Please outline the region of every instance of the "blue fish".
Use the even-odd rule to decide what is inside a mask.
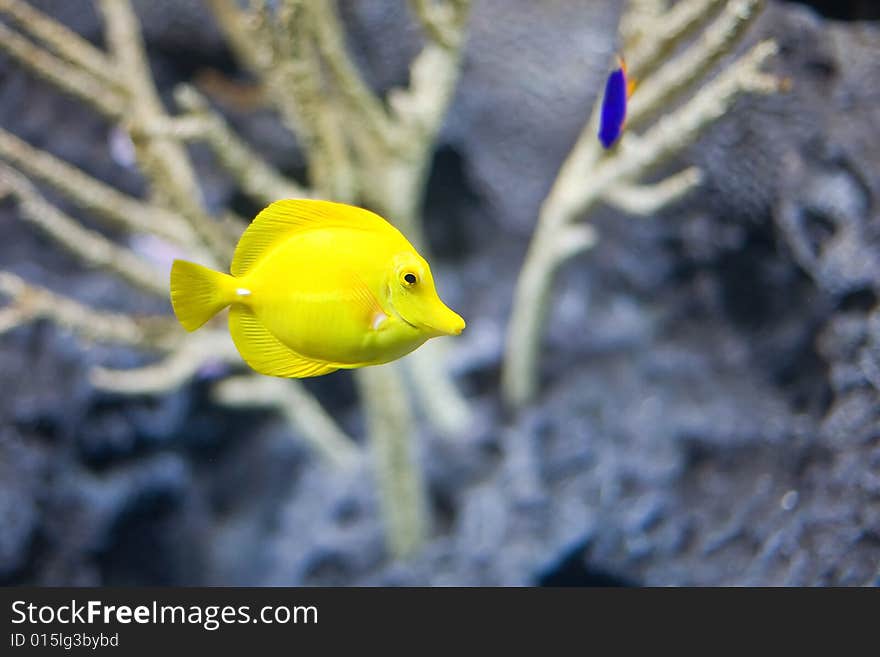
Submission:
[[[600,141],[605,149],[611,148],[619,138],[625,126],[628,100],[634,88],[634,82],[627,80],[627,72],[624,60],[618,56],[618,68],[610,73],[606,82],[602,104],[599,130],[598,135]]]

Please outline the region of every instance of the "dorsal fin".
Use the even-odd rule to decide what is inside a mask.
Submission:
[[[306,199],[287,199],[274,202],[261,211],[245,231],[236,248],[230,270],[233,276],[243,276],[267,253],[276,245],[282,243],[289,237],[301,231],[332,227],[344,227],[365,230],[396,230],[391,224],[378,215],[365,209],[345,204],[326,201]]]

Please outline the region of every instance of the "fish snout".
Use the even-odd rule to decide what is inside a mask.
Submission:
[[[435,327],[445,335],[460,335],[466,326],[464,319],[459,315],[450,309],[447,308],[448,312],[447,316],[441,326]]]
[[[394,313],[402,320],[421,333],[427,338],[449,335],[460,335],[466,326],[464,319],[443,303],[440,299],[435,297],[434,299],[422,300],[415,304],[395,306],[392,302]]]
[[[466,323],[462,317],[457,316],[458,321],[455,325],[452,330],[452,334],[456,335],[460,335],[465,328],[466,327]]]

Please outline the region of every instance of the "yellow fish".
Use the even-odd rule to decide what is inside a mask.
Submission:
[[[263,209],[245,231],[236,247],[229,275],[186,261],[175,260],[171,272],[171,301],[178,320],[189,332],[197,329],[228,305],[230,333],[241,356],[254,370],[267,375],[298,378],[323,375],[341,368],[356,368],[389,362],[408,354],[432,337],[461,334],[466,322],[442,302],[437,294],[429,265],[399,231],[379,215],[354,206],[317,200],[280,200]]]

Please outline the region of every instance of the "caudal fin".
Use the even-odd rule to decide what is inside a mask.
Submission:
[[[170,280],[171,303],[178,321],[190,332],[196,330],[234,300],[234,281],[233,277],[187,261],[175,260],[172,266]]]

